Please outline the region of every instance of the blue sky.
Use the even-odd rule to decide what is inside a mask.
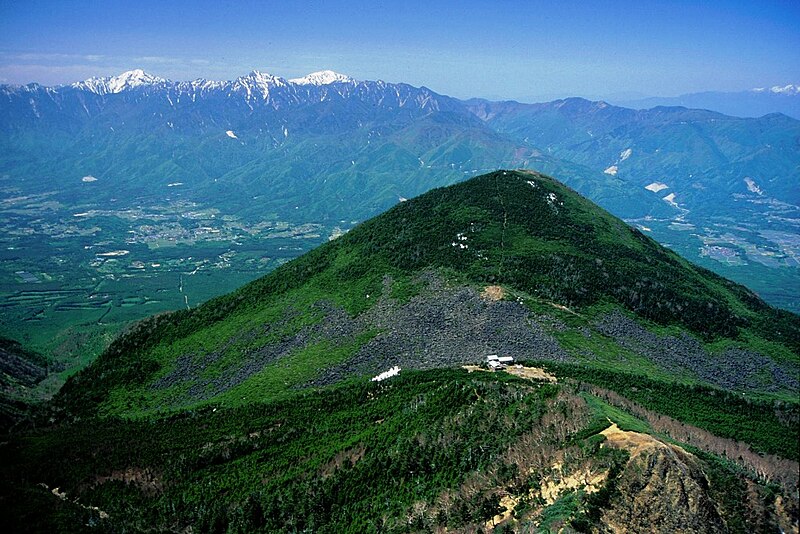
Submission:
[[[362,79],[377,79],[421,85],[458,97],[478,96],[529,99],[578,95],[597,97],[629,92],[663,96],[706,90],[736,90],[800,82],[800,1],[608,1],[554,2],[495,0],[363,2],[343,1],[166,1],[152,2],[0,0],[0,83],[62,83],[139,68],[168,79],[231,79],[256,69],[288,77],[328,68]]]

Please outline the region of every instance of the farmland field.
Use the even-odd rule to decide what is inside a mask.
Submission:
[[[189,201],[175,201],[153,206],[101,209],[90,204],[68,209],[57,202],[42,202],[46,195],[16,196],[0,201],[0,225],[5,229],[0,238],[0,332],[54,358],[69,374],[89,362],[129,323],[159,312],[195,306],[215,296],[229,292],[351,227],[353,222],[343,221],[333,228],[313,223],[292,223],[266,217],[253,223]]]

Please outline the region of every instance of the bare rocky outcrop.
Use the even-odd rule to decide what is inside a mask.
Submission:
[[[617,484],[618,492],[609,509],[603,514],[602,521],[613,532],[625,533],[658,531],[678,533],[715,532],[726,532],[725,524],[708,492],[709,482],[704,473],[700,462],[696,457],[677,446],[665,443],[645,434],[621,431],[615,424],[604,431],[608,445],[629,451],[631,456]]]
[[[154,495],[163,491],[164,486],[161,474],[160,474],[149,468],[129,467],[123,470],[116,470],[107,475],[96,475],[93,486],[101,485],[113,481],[120,481],[128,485],[133,485],[139,488],[143,492],[149,495]]]
[[[645,421],[657,432],[679,442],[689,444],[704,451],[720,456],[738,465],[752,473],[758,480],[780,485],[787,494],[796,496],[800,481],[800,467],[796,461],[773,454],[766,454],[755,450],[747,443],[717,436],[708,431],[647,409],[612,391],[595,386],[584,386],[585,390],[609,403],[622,409]]]

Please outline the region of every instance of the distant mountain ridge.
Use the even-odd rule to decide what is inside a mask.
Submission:
[[[800,161],[797,145],[800,134],[800,122],[778,114],[758,119],[759,129],[754,131],[752,120],[727,116],[721,113],[698,109],[662,106],[639,110],[617,107],[601,101],[593,102],[578,98],[570,98],[542,104],[524,104],[513,102],[493,102],[477,99],[466,101],[470,110],[494,129],[533,146],[547,146],[553,156],[595,168],[603,167],[605,173],[637,183],[643,188],[661,175],[672,182],[671,192],[675,191],[695,210],[704,207],[719,209],[732,200],[731,195],[752,193],[745,180],[748,175],[758,181],[769,181],[768,190],[779,200],[796,205],[800,204],[800,192],[797,188],[797,165]],[[718,204],[709,205],[709,194],[718,197]],[[708,191],[711,183],[717,191]],[[772,136],[776,133],[782,136],[777,139]]]
[[[778,86],[755,88],[748,91],[730,92],[709,91],[686,94],[674,97],[650,97],[638,99],[616,99],[612,101],[617,105],[638,109],[644,109],[660,106],[679,106],[712,110],[729,115],[744,117],[759,117],[773,113],[782,113],[795,119],[800,119],[800,84],[787,84]]]
[[[540,104],[526,104],[475,99],[466,102],[470,110],[495,130],[529,146],[546,147],[549,156],[577,163],[586,168],[598,169],[638,190],[644,190],[673,209],[674,214],[665,221],[658,216],[641,218],[627,216],[610,208],[618,215],[706,267],[751,286],[772,301],[796,310],[800,302],[791,287],[800,287],[800,265],[795,260],[800,250],[793,245],[800,230],[800,122],[785,115],[774,114],[755,119],[733,117],[710,111],[671,106],[637,110],[575,98]],[[603,205],[601,197],[589,195]]]
[[[604,189],[606,206],[627,215],[666,214],[670,209],[641,191],[626,191],[623,183],[598,171],[574,168],[570,162],[554,160],[534,147],[528,148],[494,131],[473,115],[461,101],[421,87],[377,81],[359,81],[325,70],[294,81],[256,71],[232,81],[171,82],[140,71],[58,87],[26,86],[0,86],[0,95],[7,97],[0,109],[0,130],[9,133],[7,155],[22,151],[31,164],[29,169],[15,157],[10,165],[0,167],[21,178],[48,172],[115,176],[115,189],[133,187],[139,195],[140,186],[180,182],[194,188],[195,198],[232,194],[213,179],[226,176],[253,196],[263,192],[261,185],[269,175],[269,191],[276,194],[275,209],[284,216],[296,217],[293,207],[312,191],[315,197],[332,199],[321,209],[307,206],[300,215],[307,219],[362,219],[392,205],[400,197],[409,198],[433,187],[454,182],[476,172],[501,166],[545,166],[548,171],[558,173],[587,195]],[[148,156],[164,163],[143,166],[126,155],[148,145]],[[367,192],[337,185],[339,179],[351,184],[356,180],[365,182]],[[48,159],[54,140],[64,138],[56,161]],[[194,153],[199,145],[217,154],[212,158]],[[184,158],[176,167],[174,154],[193,154],[191,162]],[[92,158],[89,166],[83,154],[100,153],[103,159]],[[37,146],[15,146],[18,137]],[[336,206],[350,196],[356,205]],[[391,181],[384,183],[388,169],[396,170]],[[228,130],[240,141],[234,150]],[[37,134],[31,138],[19,134],[30,129]],[[311,152],[311,144],[326,148]]]
[[[86,90],[98,94],[118,93],[124,91],[147,86],[177,86],[184,90],[188,88],[214,88],[257,86],[263,91],[270,85],[280,86],[295,85],[329,85],[335,83],[348,83],[357,81],[348,76],[329,70],[317,71],[302,77],[288,79],[255,70],[245,76],[240,77],[233,81],[215,81],[202,78],[191,81],[175,82],[149,74],[140,69],[135,69],[116,76],[93,78],[82,81],[55,87],[54,89],[67,88]],[[253,85],[247,82],[255,82]]]
[[[406,84],[388,84],[382,81],[362,82],[332,71],[323,71],[312,73],[304,77],[288,80],[284,78],[255,70],[232,81],[216,81],[203,79],[176,82],[154,76],[137,69],[113,77],[95,78],[71,84],[52,87],[44,87],[37,84],[19,86],[1,85],[0,90],[13,105],[15,97],[30,97],[39,94],[56,104],[58,110],[69,112],[68,106],[77,98],[88,93],[104,98],[125,93],[136,93],[141,97],[162,97],[167,99],[170,106],[179,104],[181,98],[189,98],[194,104],[198,98],[242,97],[249,107],[256,104],[269,106],[277,110],[288,106],[314,103],[353,96],[364,98],[370,93],[381,92],[377,100],[380,105],[404,107],[414,103],[422,110],[435,111],[453,109],[456,100],[436,94],[424,87],[416,88]],[[26,108],[39,119],[51,108],[35,106],[28,100]],[[83,110],[90,117],[93,113],[93,108],[84,106]],[[22,119],[19,115],[12,119]]]

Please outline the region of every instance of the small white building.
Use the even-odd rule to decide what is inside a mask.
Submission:
[[[494,370],[503,369],[509,364],[513,363],[513,357],[509,356],[499,356],[496,354],[487,355],[487,363],[490,369]]]

